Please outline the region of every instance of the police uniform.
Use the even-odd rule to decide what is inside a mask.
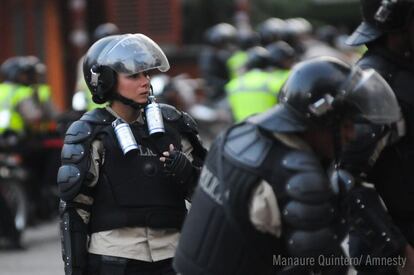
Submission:
[[[379,45],[371,45],[356,65],[364,69],[373,68],[380,73],[393,89],[401,107],[405,122],[406,134],[396,143],[384,148],[373,166],[366,163],[368,158],[366,154],[372,153],[372,145],[383,136],[378,133],[380,129],[371,129],[375,136],[374,141],[370,136],[356,148],[345,154],[355,154],[347,157],[358,163],[357,167],[344,163],[349,169],[364,176],[366,181],[374,183],[376,190],[383,200],[392,219],[387,227],[394,227],[393,223],[398,227],[394,229],[396,237],[402,233],[394,247],[389,247],[389,243],[381,237],[379,241],[371,236],[366,236],[358,230],[351,232],[350,243],[350,252],[352,256],[368,255],[375,256],[394,256],[401,253],[407,241],[414,246],[414,213],[412,189],[410,183],[413,178],[410,165],[413,161],[414,145],[412,141],[412,132],[414,120],[412,109],[414,105],[414,97],[411,90],[411,85],[414,74],[414,68],[411,63],[398,57]],[[362,266],[358,269],[375,272],[385,269],[380,266]],[[362,228],[362,232],[376,226],[372,224]],[[371,140],[371,144],[367,144],[366,140]],[[364,148],[357,149],[364,143]]]
[[[347,228],[342,211],[342,198],[353,187],[351,178],[340,181],[328,179],[327,167],[335,154],[328,153],[341,144],[338,131],[344,120],[351,122],[363,120],[375,124],[386,124],[397,121],[401,116],[395,96],[378,74],[372,71],[351,70],[349,66],[334,58],[325,57],[306,61],[295,66],[280,92],[281,102],[271,109],[234,126],[218,137],[211,147],[201,174],[198,187],[193,198],[191,209],[185,222],[173,264],[176,270],[184,275],[195,274],[273,274],[277,272],[284,274],[308,274],[319,271],[323,274],[346,274],[348,268],[340,264],[321,266],[320,257],[343,257],[340,245]],[[262,201],[260,194],[265,187],[274,195]],[[361,208],[356,198],[352,194],[351,201],[355,208]],[[332,138],[332,143],[324,148],[328,136]],[[282,259],[302,261],[300,265]],[[304,263],[304,259],[311,260]]]
[[[200,177],[199,185],[193,199],[193,203],[185,224],[174,261],[174,266],[179,273],[185,274],[273,274],[278,271],[295,267],[273,264],[273,257],[317,257],[319,253],[341,255],[340,244],[343,234],[338,226],[343,221],[337,219],[339,209],[334,200],[334,194],[331,189],[323,167],[307,145],[295,135],[273,134],[255,125],[247,123],[232,128],[226,135],[220,137],[212,146]],[[301,266],[295,272],[303,272],[303,268],[316,268],[316,266]]]
[[[414,105],[414,97],[412,91],[414,68],[412,64],[413,44],[409,41],[410,26],[414,5],[409,1],[396,1],[391,4],[378,0],[361,0],[361,6],[363,21],[349,38],[347,44],[354,46],[366,45],[368,49],[356,65],[363,69],[372,68],[382,75],[391,87],[399,103],[405,122],[405,135],[397,141],[385,148],[379,156],[376,152],[373,144],[382,138],[381,130],[377,128],[370,129],[371,137],[364,136],[358,141],[360,145],[352,147],[343,155],[347,158],[343,163],[370,182],[374,184],[376,190],[383,200],[388,211],[392,218],[387,227],[392,228],[396,226],[394,236],[400,240],[393,247],[389,247],[390,242],[367,232],[375,231],[376,224],[367,224],[361,227],[357,226],[350,236],[350,254],[355,257],[368,256],[386,257],[400,255],[408,243],[414,246],[414,214],[412,186],[412,167],[414,147],[412,140],[414,120],[412,109]],[[395,265],[385,268],[384,266],[360,266],[361,274],[398,274]],[[387,40],[396,35],[406,47],[407,52],[403,53],[400,48],[395,48]],[[360,164],[361,169],[345,162],[348,159]],[[376,155],[376,162],[367,164],[367,160],[372,155]]]
[[[124,156],[116,138],[111,123],[118,116],[109,107],[105,109],[99,108],[87,113],[78,121],[72,124],[65,137],[65,143],[62,153],[62,164],[58,176],[58,184],[62,201],[62,227],[65,267],[73,271],[85,270],[87,263],[90,274],[100,274],[98,270],[112,266],[114,274],[123,274],[137,268],[142,268],[148,263],[160,263],[165,260],[162,267],[167,268],[174,253],[182,223],[186,214],[185,198],[189,197],[198,175],[197,169],[205,152],[198,140],[194,121],[187,115],[168,105],[162,105],[163,115],[166,126],[166,133],[155,138],[150,136],[141,117],[131,125],[132,132],[140,145],[139,150]],[[163,151],[167,151],[170,143],[186,154],[194,164],[194,171],[180,181],[164,173],[159,157]],[[83,241],[88,234],[90,238],[88,248]]]

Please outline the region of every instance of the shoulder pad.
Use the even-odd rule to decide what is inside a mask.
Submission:
[[[65,143],[63,146],[61,154],[61,159],[63,163],[78,163],[87,156],[86,151],[84,147],[84,144],[80,143],[72,144]]]
[[[77,166],[73,165],[64,165],[59,168],[58,172],[57,179],[59,194],[60,198],[65,201],[73,199],[80,191],[82,184],[83,176]]]
[[[224,152],[226,155],[239,162],[250,167],[258,167],[261,165],[270,149],[271,149],[272,141],[260,133],[259,129],[255,125],[251,124],[241,124],[230,130],[226,138],[224,148]]]
[[[92,134],[92,127],[90,123],[85,121],[79,120],[71,124],[71,125],[68,129],[65,136],[64,143],[72,144],[75,143],[79,143],[89,138]]]
[[[295,200],[307,203],[320,203],[330,200],[334,194],[330,186],[328,179],[326,175],[315,171],[307,172],[298,173],[292,176],[288,181],[286,187],[286,191],[289,196]]]
[[[91,122],[89,123],[98,124],[110,124],[115,119],[114,116],[107,111],[103,108],[98,108],[93,110],[92,110],[85,113],[80,119],[82,121]]]
[[[296,150],[298,151],[294,151],[290,152],[286,155],[284,157],[282,161],[282,165],[286,168],[290,170],[297,171],[319,171],[323,174],[323,170],[319,160],[318,160],[316,156],[309,152]]]
[[[371,54],[368,52],[364,57],[359,60],[356,65],[362,69],[370,69],[370,68],[374,69],[379,72],[379,74],[387,80],[390,81],[394,74],[394,73],[397,69],[394,63],[390,62],[389,62],[380,55],[376,54]]]
[[[168,121],[177,121],[182,116],[182,112],[178,110],[173,106],[172,105],[164,104],[160,103],[160,105],[163,117],[165,119]]]
[[[183,122],[183,131],[186,132],[190,132],[196,134],[198,134],[198,129],[196,121],[187,113],[186,112],[182,112]]]

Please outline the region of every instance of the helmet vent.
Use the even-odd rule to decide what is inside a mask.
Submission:
[[[91,78],[90,82],[91,86],[96,87],[98,86],[98,81],[100,74],[100,73],[94,71],[94,67],[93,66],[90,70],[91,74]]]
[[[332,106],[333,100],[334,102],[334,97],[333,97],[329,94],[325,94],[323,98],[320,99],[314,103],[309,105],[309,109],[311,113],[317,116],[320,116],[333,109]]]

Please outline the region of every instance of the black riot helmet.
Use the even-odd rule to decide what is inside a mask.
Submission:
[[[284,39],[284,37],[286,33],[286,22],[283,20],[279,18],[268,18],[260,24],[259,25],[257,30],[260,36],[261,41],[262,45],[266,45],[270,43],[278,41]]]
[[[117,73],[121,73],[131,75],[150,70],[157,69],[165,73],[169,68],[169,62],[161,48],[152,40],[148,37],[142,34],[124,34],[105,37],[99,40],[92,45],[85,56],[83,66],[84,77],[92,96],[93,101],[99,104],[111,100],[119,99],[123,102],[125,98],[116,93],[115,89]]]
[[[346,43],[352,46],[362,45],[377,39],[386,33],[392,32],[406,28],[410,18],[412,17],[413,12],[414,2],[410,0],[360,0],[362,17],[363,21],[347,40]]]
[[[21,56],[14,56],[16,57],[11,57],[5,60],[2,64],[0,68],[0,72],[3,80],[5,81],[12,82],[16,82],[20,69],[23,57]]]
[[[251,118],[251,121],[270,131],[284,133],[302,132],[311,129],[337,127],[342,120],[347,118],[355,122],[389,125],[399,121],[401,117],[399,106],[392,90],[383,78],[372,69],[364,71],[358,68],[353,69],[348,65],[333,57],[319,57],[299,63],[293,68],[289,77],[281,89],[279,96],[280,103],[267,112]]]
[[[270,44],[265,48],[269,51],[270,57],[269,61],[271,66],[274,66],[280,68],[287,69],[289,68],[285,68],[287,63],[288,64],[292,64],[295,58],[295,50],[287,43],[283,41],[278,41]]]
[[[1,66],[0,70],[3,80],[11,82],[25,85],[29,85],[34,84],[39,82],[40,77],[44,76],[46,68],[39,58],[35,56],[16,56],[7,59]]]
[[[205,38],[206,42],[212,46],[220,48],[222,47],[226,47],[229,45],[234,44],[236,43],[237,35],[237,31],[235,27],[230,24],[226,23],[220,23],[215,25],[208,29],[205,33]]]
[[[255,68],[263,69],[269,66],[270,64],[270,55],[267,49],[263,47],[259,46],[254,46],[256,47],[250,48],[247,52],[247,59],[245,65],[244,65],[246,70],[249,70]]]
[[[261,45],[260,44],[260,37],[258,33],[252,30],[246,30],[242,31],[239,31],[237,37],[237,43],[241,50],[247,50],[255,46]]]
[[[109,23],[105,23],[101,24],[97,27],[96,28],[93,33],[93,42],[95,42],[100,39],[111,35],[115,35],[120,34],[120,30],[119,29],[115,24],[111,23],[107,22]]]

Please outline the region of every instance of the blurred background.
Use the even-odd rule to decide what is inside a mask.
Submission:
[[[132,33],[141,32],[152,38],[161,45],[166,52],[172,66],[168,74],[173,75],[185,72],[194,77],[200,76],[197,66],[197,56],[203,43],[203,34],[206,29],[220,22],[237,23],[239,12],[245,12],[249,17],[251,25],[254,27],[269,17],[287,18],[294,17],[304,17],[316,27],[325,24],[331,24],[348,33],[359,23],[358,0],[257,0],[253,1],[243,0],[61,0],[1,0],[0,19],[0,63],[10,56],[23,55],[35,55],[47,65],[47,80],[53,89],[53,100],[61,111],[69,108],[75,85],[77,61],[86,51],[90,44],[93,31],[100,23],[111,22],[117,25],[122,33]]]

